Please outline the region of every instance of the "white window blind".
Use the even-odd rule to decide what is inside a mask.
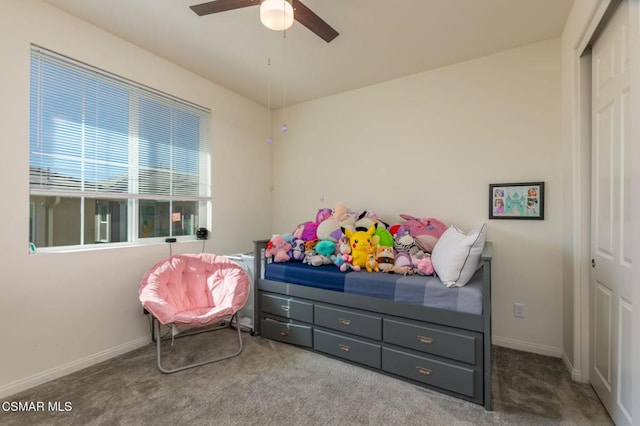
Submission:
[[[129,214],[134,223],[137,219],[137,203],[142,200],[193,202],[210,202],[210,162],[209,141],[210,111],[35,46],[31,54],[30,130],[30,191],[32,196],[98,197],[102,199],[123,199],[136,200]],[[170,209],[167,213],[176,220],[175,212]],[[128,236],[127,241],[133,241],[138,236]]]

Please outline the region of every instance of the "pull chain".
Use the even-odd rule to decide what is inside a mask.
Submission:
[[[267,136],[266,143],[271,145],[272,140],[270,136],[271,134],[271,59],[272,58],[268,57],[267,64]]]
[[[286,124],[286,87],[287,83],[286,72],[286,41],[287,33],[285,30],[283,33],[283,74],[282,72],[283,78],[283,123],[281,129],[283,133],[287,132],[288,128]]]

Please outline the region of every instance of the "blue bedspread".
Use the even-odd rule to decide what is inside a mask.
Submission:
[[[340,271],[336,266],[332,265],[314,266],[298,262],[286,262],[276,263],[270,263],[265,266],[265,278],[272,280],[338,291],[344,292],[345,279],[348,274]]]
[[[403,303],[407,303],[473,314],[482,314],[482,269],[477,272],[466,286],[447,288],[442,283],[438,277],[416,275],[406,276],[394,274],[378,273],[370,273],[365,271],[344,273],[332,265],[314,267],[310,265],[294,262],[270,263],[265,266],[265,278],[271,280],[314,287],[379,298]]]

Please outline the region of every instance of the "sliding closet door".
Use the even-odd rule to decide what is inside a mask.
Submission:
[[[619,425],[631,424],[632,402],[632,245],[631,218],[630,117],[630,94],[628,10],[628,1],[623,1],[593,46],[592,55],[592,291],[592,332],[591,383],[615,422]]]

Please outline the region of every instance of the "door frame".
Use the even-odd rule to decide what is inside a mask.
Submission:
[[[637,89],[631,91],[630,106],[632,116],[640,117],[640,11],[640,2],[636,0],[629,2],[630,50],[637,53],[631,57],[631,85]],[[633,359],[640,359],[640,268],[636,267],[632,272],[632,296],[635,307],[632,318]],[[631,189],[632,193],[640,193],[640,142],[640,120],[631,120],[631,137],[636,139],[636,145],[632,144],[630,156],[631,156],[632,178]],[[636,419],[636,423],[640,423],[640,368],[636,367],[632,373],[632,419]],[[638,220],[632,223],[633,240],[632,253],[635,260],[640,259],[640,224]],[[632,217],[640,219],[640,197],[635,197],[631,206]]]
[[[591,296],[590,292],[591,272],[590,262],[591,256],[591,181],[592,163],[591,159],[592,133],[591,101],[592,89],[592,63],[590,49],[591,45],[606,24],[607,18],[616,8],[621,0],[603,0],[595,10],[581,37],[574,46],[572,83],[574,84],[572,108],[574,112],[571,128],[573,139],[571,157],[574,165],[571,177],[572,216],[573,230],[572,246],[573,250],[572,265],[573,289],[573,341],[574,355],[573,360],[568,360],[572,379],[585,383],[589,382],[590,376],[591,338],[590,334],[591,316]]]

